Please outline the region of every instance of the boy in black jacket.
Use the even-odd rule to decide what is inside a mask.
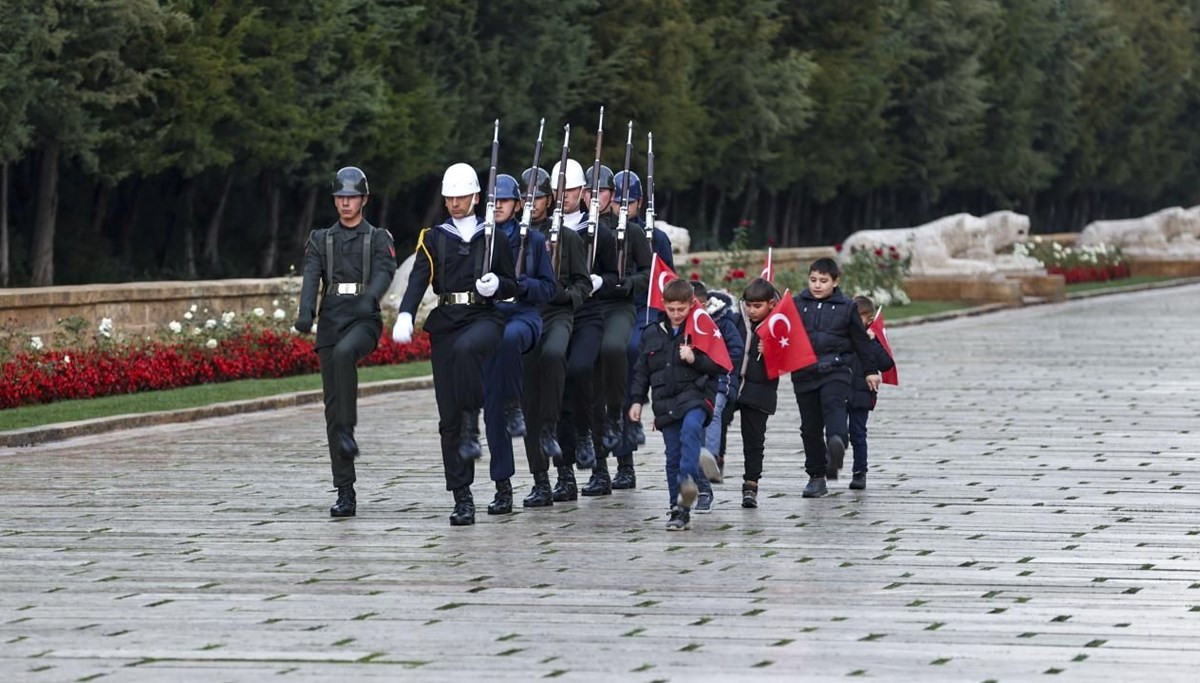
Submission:
[[[701,463],[701,446],[704,428],[712,417],[718,377],[725,370],[705,354],[691,346],[684,333],[686,321],[694,306],[693,288],[686,280],[674,280],[663,289],[665,313],[657,324],[644,328],[632,386],[632,404],[629,411],[630,421],[640,422],[642,405],[646,403],[648,391],[652,386],[656,428],[662,432],[665,444],[666,470],[671,508],[667,529],[672,532],[687,529],[690,521],[690,507],[697,497]],[[706,451],[703,466],[710,476],[719,475],[714,457]]]
[[[861,372],[855,372],[848,411],[849,421],[849,438],[853,452],[852,478],[849,489],[861,490],[866,488],[866,478],[868,453],[867,436],[867,423],[870,413],[875,407],[878,394],[868,386]],[[853,302],[871,340],[870,349],[879,371],[886,371],[894,367],[894,362],[875,335],[870,326],[874,318],[875,308],[873,301],[867,296],[855,296]]]
[[[740,392],[735,402],[741,413],[741,430],[744,454],[744,470],[742,490],[742,508],[758,508],[758,483],[761,478],[767,421],[777,408],[778,378],[769,379],[762,356],[756,330],[767,318],[774,308],[779,296],[773,285],[765,279],[757,278],[749,283],[743,293],[741,323],[738,327],[744,342],[744,352],[737,367],[740,379]]]
[[[826,476],[834,480],[843,463],[848,427],[847,407],[857,355],[863,377],[871,391],[877,390],[881,380],[870,347],[870,340],[854,303],[837,288],[840,271],[837,261],[821,257],[810,266],[808,288],[795,297],[795,302],[818,362],[791,374],[801,420],[801,433],[806,457],[805,468],[810,478],[802,494],[806,499],[827,495]]]

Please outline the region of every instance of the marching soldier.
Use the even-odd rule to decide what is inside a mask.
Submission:
[[[536,181],[533,206],[532,205],[531,227],[545,235],[549,229],[551,200],[550,177],[548,172],[541,168],[528,168],[521,174],[521,188],[528,187],[531,175],[536,172],[537,177]],[[524,199],[522,196],[518,209],[520,211],[524,209]]]
[[[414,264],[393,332],[394,341],[404,343],[411,340],[414,316],[427,287],[431,286],[440,303],[428,316],[423,327],[430,336],[435,393],[439,414],[439,429],[447,489],[453,492],[455,507],[449,519],[452,526],[474,525],[475,507],[470,487],[474,477],[474,460],[481,456],[478,419],[483,402],[483,368],[485,359],[498,348],[503,337],[504,319],[494,302],[515,296],[518,290],[508,241],[501,230],[492,232],[491,264],[484,259],[490,248],[480,221],[474,214],[480,191],[478,176],[469,164],[459,163],[448,167],[442,179],[442,193],[450,219],[437,226],[420,231]]]
[[[603,327],[598,364],[594,373],[596,393],[592,409],[593,433],[600,436],[595,445],[597,456],[590,481],[579,493],[586,496],[610,495],[614,487],[605,457],[620,447],[624,430],[622,417],[626,403],[630,369],[627,351],[635,319],[634,291],[645,293],[648,281],[651,253],[643,233],[632,220],[628,219],[623,247],[618,244],[617,234],[618,230],[617,200],[623,192],[623,185],[615,183],[618,177],[624,178],[624,171],[615,176],[607,166],[600,166],[600,193],[601,223],[608,228],[613,239],[611,246],[613,264],[619,263],[618,248],[626,251],[625,272],[616,274],[614,285],[598,291],[595,296],[603,313]],[[585,200],[590,201],[590,189],[585,191]]]
[[[571,500],[576,496],[575,477],[569,465],[573,460],[581,469],[595,467],[599,435],[593,423],[593,405],[601,389],[594,378],[604,333],[606,308],[599,298],[603,290],[620,286],[616,271],[616,250],[614,234],[603,219],[597,224],[594,237],[588,235],[588,219],[580,207],[586,181],[582,168],[577,161],[568,159],[566,167],[566,192],[555,200],[563,202],[564,226],[576,232],[584,240],[585,251],[590,248],[590,241],[595,240],[595,261],[590,270],[591,295],[576,309],[567,357],[567,382],[570,387],[569,424],[559,424],[559,435],[563,453],[564,467],[560,469],[555,499]],[[559,171],[557,163],[550,176],[555,177]]]
[[[484,418],[490,456],[490,475],[496,486],[495,498],[487,508],[488,514],[506,514],[512,511],[513,497],[511,479],[515,471],[511,438],[525,436],[528,430],[521,408],[523,391],[522,372],[522,356],[534,349],[542,334],[543,320],[537,306],[552,300],[557,292],[557,282],[551,263],[549,247],[541,233],[531,229],[522,237],[515,215],[521,194],[514,177],[501,173],[496,180],[495,229],[502,233],[509,243],[513,262],[523,261],[517,281],[518,292],[514,299],[497,302],[496,306],[504,317],[505,325],[498,351],[485,361]]]
[[[564,462],[564,455],[557,436],[565,386],[568,345],[573,330],[574,312],[592,292],[592,283],[587,269],[585,244],[575,231],[563,228],[558,236],[558,264],[556,296],[539,306],[543,323],[542,335],[535,349],[524,357],[524,410],[527,421],[525,444],[528,463],[534,482],[531,492],[523,501],[523,507],[542,507],[578,498],[571,462]],[[526,185],[532,172],[538,176],[533,213],[534,224],[549,238],[547,220],[538,221],[539,211],[546,216],[550,195],[550,176],[542,168],[529,168],[521,175]],[[548,469],[551,460],[557,465],[559,486],[552,490],[549,481]],[[579,193],[577,188],[573,193],[572,212],[578,209]]]
[[[391,235],[385,230],[373,227],[363,218],[362,211],[370,196],[366,175],[357,167],[346,167],[337,172],[332,184],[332,193],[340,221],[331,227],[312,231],[306,245],[299,309],[294,329],[306,334],[312,331],[319,289],[321,295],[319,324],[315,344],[321,370],[328,444],[333,480],[339,496],[330,510],[331,517],[356,516],[355,469],[354,460],[360,451],[353,435],[357,420],[357,361],[371,353],[377,346],[383,326],[379,302],[390,286],[396,269],[395,252]]]
[[[645,436],[641,423],[629,421],[627,413],[632,400],[627,390],[623,414],[623,437],[613,453],[617,460],[617,472],[612,481],[612,489],[627,489],[636,488],[636,474],[632,455],[638,445],[645,444]],[[648,323],[646,291],[644,287],[632,293],[636,309],[634,321],[627,350],[628,368],[628,382],[632,382],[633,369],[638,356],[642,331]],[[639,216],[642,206],[643,194],[641,181],[637,174],[631,171],[629,177],[629,239],[636,239],[645,243],[645,223]],[[653,250],[667,267],[674,270],[672,247],[669,237],[661,229],[653,227]],[[624,187],[624,170],[616,174],[614,181],[618,187]]]

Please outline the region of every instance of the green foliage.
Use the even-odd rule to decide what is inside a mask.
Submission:
[[[911,303],[903,287],[911,268],[911,254],[902,255],[894,245],[878,245],[872,248],[852,248],[841,260],[841,273],[839,285],[843,292],[852,297],[862,295],[870,297],[877,306],[889,305],[902,306]]]

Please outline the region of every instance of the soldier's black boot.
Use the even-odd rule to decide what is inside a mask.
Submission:
[[[590,428],[576,432],[576,464],[579,469],[590,469],[595,465],[596,459],[596,455]]]
[[[558,478],[552,492],[552,498],[554,502],[576,501],[578,497],[578,492],[574,472],[571,466],[567,465],[558,468]]]
[[[561,447],[557,439],[557,424],[548,423],[543,425],[540,436],[540,445],[545,456],[557,467],[561,467],[563,455]]]
[[[548,472],[542,472],[538,473],[534,473],[534,484],[530,493],[523,501],[523,507],[539,507],[552,506],[554,501],[553,493],[551,489]]]
[[[616,474],[612,480],[612,489],[632,489],[636,488],[636,475],[632,456],[619,456],[617,460],[618,465]]]
[[[479,409],[474,410],[463,410],[462,415],[462,424],[460,433],[459,456],[464,460],[472,460],[481,458],[482,452],[479,437]]]
[[[455,506],[453,511],[449,518],[451,526],[460,526],[473,525],[475,521],[475,508],[472,495],[469,486],[463,486],[453,491]]]
[[[602,444],[605,449],[610,452],[617,448],[621,443],[623,436],[623,428],[620,417],[607,416],[604,422],[602,434]]]
[[[491,515],[508,514],[512,512],[513,496],[513,492],[510,479],[505,479],[495,482],[496,492],[493,501],[487,506],[487,513]]]
[[[335,518],[356,516],[356,494],[352,484],[338,487],[338,496],[336,502],[330,509],[330,516]]]
[[[580,490],[580,494],[587,497],[612,495],[612,482],[605,462],[602,459],[593,469],[591,477],[588,483]]]
[[[519,402],[516,399],[506,402],[504,409],[507,434],[511,437],[522,437],[526,435],[526,424],[524,415]]]

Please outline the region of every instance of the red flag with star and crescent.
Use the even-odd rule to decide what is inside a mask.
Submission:
[[[898,386],[898,373],[894,361],[895,358],[886,335],[881,305],[877,311],[869,328],[874,331],[875,337],[880,343],[889,357],[893,358],[893,367],[889,370],[882,372],[882,383]]]
[[[702,305],[697,304],[693,306],[685,323],[684,335],[694,349],[701,351],[726,371],[732,371],[733,365],[725,342],[716,322],[707,312]]]
[[[648,291],[647,307],[665,312],[663,296],[663,291],[668,282],[679,279],[675,272],[655,253],[653,257],[650,273],[650,280]]]
[[[795,371],[816,363],[817,359],[790,291],[785,291],[780,301],[756,331],[760,341],[760,348],[768,378],[775,379],[784,374]]]

